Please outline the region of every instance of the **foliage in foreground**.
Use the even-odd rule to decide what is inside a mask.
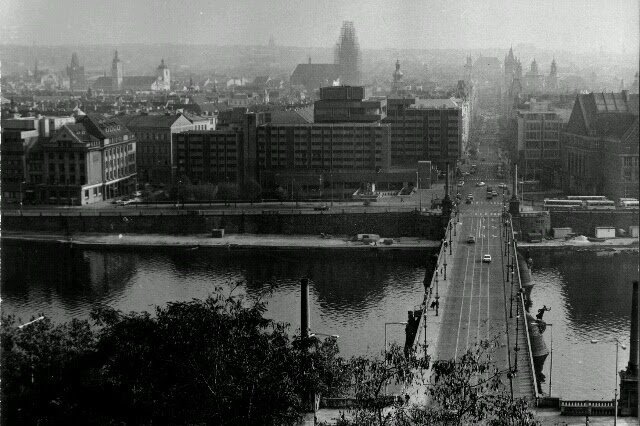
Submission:
[[[216,295],[200,301],[173,303],[158,309],[153,316],[148,313],[123,314],[110,308],[97,310],[92,315],[92,322],[74,320],[67,324],[55,325],[47,318],[19,330],[13,317],[2,318],[2,404],[3,424],[33,424],[46,419],[46,424],[197,424],[285,425],[295,422],[303,411],[304,397],[311,392],[330,393],[330,389],[339,389],[343,367],[334,339],[303,342],[298,338],[289,339],[285,326],[264,318],[265,305],[259,301],[247,306],[238,298]]]
[[[491,361],[491,354],[496,342],[482,341],[470,348],[457,359],[436,361],[430,366],[428,357],[418,356],[414,352],[405,357],[400,347],[392,346],[383,359],[357,358],[352,361],[352,376],[357,404],[339,421],[340,426],[355,425],[463,425],[472,424],[495,425],[534,425],[538,424],[524,399],[512,399],[503,381],[509,372],[496,370]],[[385,381],[392,384],[408,384],[406,397],[394,400],[391,407],[382,394]]]
[[[495,370],[490,359],[495,343],[484,341],[469,349],[457,359],[434,362],[412,350],[407,354],[398,345],[392,345],[382,357],[355,357],[347,362],[338,356],[336,340],[289,338],[286,325],[264,318],[266,306],[260,301],[247,304],[239,298],[218,294],[206,299],[175,303],[156,309],[155,313],[122,313],[106,307],[93,311],[91,322],[75,320],[57,325],[46,319],[19,329],[13,316],[3,318],[0,333],[2,348],[2,424],[156,424],[283,425],[295,423],[305,410],[305,401],[311,392],[328,396],[350,395],[356,403],[338,424],[345,425],[456,425],[477,424],[500,425],[537,425],[524,400],[512,400],[503,381],[507,372]],[[385,398],[385,384],[402,386],[408,384],[407,398],[393,399]]]

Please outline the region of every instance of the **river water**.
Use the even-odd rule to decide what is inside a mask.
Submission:
[[[541,389],[548,394],[550,379],[552,395],[567,399],[614,400],[615,371],[626,368],[629,357],[628,345],[630,337],[632,281],[638,278],[638,253],[625,253],[574,251],[552,252],[532,249],[531,256],[533,260],[532,279],[534,285],[531,295],[533,305],[530,312],[535,315],[544,304],[552,309],[543,316],[545,321],[552,324],[544,334],[547,347],[551,349],[551,333],[553,333],[553,370],[550,374],[551,361],[548,356],[544,369],[546,380]],[[616,347],[612,339],[617,337],[628,349],[620,350],[617,370],[615,366]]]
[[[160,251],[122,250],[70,250],[47,244],[20,244],[4,242],[2,246],[2,314],[14,314],[26,322],[35,314],[43,314],[61,322],[73,317],[88,318],[93,305],[102,303],[123,311],[150,311],[171,301],[186,301],[196,298],[204,298],[219,287],[250,299],[264,298],[268,305],[267,316],[277,321],[290,323],[292,333],[300,333],[300,277],[310,277],[311,332],[339,335],[339,346],[343,356],[380,353],[384,346],[385,322],[407,321],[407,311],[422,303],[425,269],[434,270],[433,249],[411,254],[401,259],[379,259],[370,255],[355,259],[344,254],[327,256],[309,255],[299,252],[277,252],[228,255],[206,250],[188,250],[176,249]],[[388,325],[388,340],[404,344],[404,327],[396,325]]]
[[[227,291],[239,284],[234,293],[253,299],[263,297],[268,303],[267,316],[291,324],[291,332],[299,331],[300,277],[311,277],[310,294],[311,328],[314,332],[339,335],[339,345],[343,356],[380,353],[384,346],[385,323],[406,321],[407,312],[422,300],[424,274],[433,270],[432,252],[409,255],[402,259],[358,258],[343,255],[311,256],[293,252],[270,252],[259,255],[224,255],[204,250],[70,250],[47,244],[3,242],[1,253],[2,313],[16,315],[26,322],[34,315],[43,314],[62,322],[73,317],[88,318],[93,305],[103,303],[124,311],[150,311],[171,301],[182,301],[205,297],[220,286]],[[609,340],[616,336],[627,346],[629,341],[631,282],[638,277],[638,255],[585,252],[558,252],[532,251],[533,265],[532,314],[543,305],[552,308],[543,318],[553,325],[553,371],[549,372],[551,361],[547,359],[544,372],[548,380],[542,386],[546,394],[551,379],[553,395],[566,399],[612,399],[615,381],[615,345]],[[400,325],[388,325],[388,340],[403,343],[405,329]],[[624,368],[628,360],[628,351],[620,350],[618,369]],[[551,327],[544,333],[547,346],[551,349]]]

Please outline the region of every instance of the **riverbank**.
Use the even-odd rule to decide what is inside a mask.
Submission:
[[[382,245],[372,246],[358,242],[353,242],[346,236],[332,236],[323,238],[319,236],[297,235],[269,235],[235,234],[227,235],[221,238],[212,238],[210,234],[174,235],[146,234],[75,233],[68,236],[58,233],[35,233],[8,231],[3,231],[1,236],[3,241],[35,242],[69,244],[87,248],[109,247],[134,248],[181,248],[185,249],[214,248],[232,251],[237,250],[295,250],[304,249],[327,250],[369,251],[385,252],[412,251],[435,248],[439,246],[439,241],[406,237],[393,239],[393,245]]]
[[[538,250],[560,250],[583,251],[608,251],[612,252],[625,251],[639,252],[639,238],[612,238],[601,242],[597,242],[568,240],[567,241],[558,239],[554,240],[544,240],[538,243],[518,242],[518,249]]]

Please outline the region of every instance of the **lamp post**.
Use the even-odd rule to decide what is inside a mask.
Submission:
[[[452,231],[453,225],[451,221],[449,223],[449,254],[452,255]]]
[[[549,397],[553,396],[552,395],[551,393],[552,389],[552,378],[553,356],[553,324],[547,323],[546,322],[546,326],[551,327],[550,332],[550,361],[549,382]]]
[[[21,181],[20,184],[20,212],[22,212],[24,195],[23,194],[23,186],[26,182],[25,181]]]
[[[436,311],[436,316],[440,315],[439,314],[439,296],[438,275],[438,271],[436,271],[435,278],[436,296],[435,295],[436,301],[436,305],[435,303]]]
[[[618,338],[613,338],[613,341],[615,341],[616,347],[615,372],[615,377],[614,400],[614,426],[618,425],[617,424],[618,408],[618,363],[619,347],[626,351],[626,346],[620,342]],[[592,339],[591,342],[592,344],[596,344],[600,341],[597,339]]]
[[[385,360],[385,364],[387,361],[387,326],[390,325],[407,325],[407,322],[385,322],[384,327],[384,346]],[[385,397],[387,393],[387,384],[385,379],[385,384],[384,393]]]

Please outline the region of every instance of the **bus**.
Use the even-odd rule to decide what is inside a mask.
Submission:
[[[603,201],[607,200],[605,196],[567,196],[566,198],[569,200],[578,200],[585,201],[590,200],[599,201]]]
[[[618,202],[618,207],[624,209],[638,209],[640,208],[639,204],[639,200],[634,198],[620,198]]]
[[[606,200],[585,200],[585,208],[588,210],[611,210],[615,209],[615,204],[613,201],[604,199]]]
[[[547,210],[574,210],[583,208],[583,201],[579,200],[552,199],[544,199],[544,208]]]

